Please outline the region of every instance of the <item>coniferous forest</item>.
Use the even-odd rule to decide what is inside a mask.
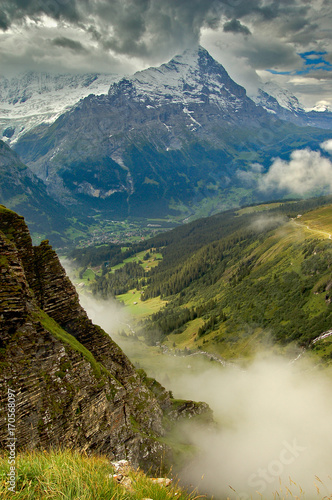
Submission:
[[[140,332],[149,344],[162,341],[172,335],[176,346],[176,335],[188,331],[192,332],[194,340],[190,347],[196,348],[209,347],[211,351],[222,352],[251,338],[269,337],[282,347],[294,342],[307,348],[315,338],[330,327],[332,318],[331,294],[332,280],[331,270],[332,258],[332,247],[331,240],[314,231],[305,233],[305,226],[300,222],[302,217],[329,206],[331,196],[303,201],[279,202],[230,211],[193,222],[126,248],[107,247],[75,251],[76,262],[85,268],[90,265],[100,265],[101,272],[97,273],[91,287],[94,294],[102,298],[122,296],[131,290],[139,290],[141,302],[159,297],[165,305],[140,323]],[[145,269],[143,263],[158,253],[162,255],[157,265]],[[130,257],[143,252],[143,259],[130,262]],[[120,257],[127,262],[119,267]]]

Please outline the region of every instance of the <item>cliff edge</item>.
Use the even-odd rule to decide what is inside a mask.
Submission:
[[[177,419],[171,394],[161,387],[155,392],[151,386],[137,371],[122,351],[102,329],[92,323],[79,303],[78,296],[51,246],[45,241],[34,248],[24,218],[0,205],[0,448],[5,449],[8,437],[7,412],[7,399],[8,389],[15,391],[16,404],[15,431],[17,449],[66,447],[103,453],[114,459],[126,458],[135,466],[153,470],[171,458],[171,450],[162,438],[166,433],[164,422]],[[210,418],[210,409],[202,402],[194,410],[199,414],[203,412]]]

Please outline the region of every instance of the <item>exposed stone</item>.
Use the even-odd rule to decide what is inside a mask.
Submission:
[[[172,482],[172,480],[168,478],[150,478],[151,482],[158,484],[162,486],[168,487]]]
[[[207,422],[212,423],[213,421],[212,411],[206,403],[200,402],[196,402],[184,400],[177,400],[173,401],[173,405],[169,407],[166,411],[168,418],[172,421],[177,421],[183,419],[191,419],[200,415],[202,415]]]
[[[116,473],[109,476],[111,478],[130,492],[134,492],[133,483],[129,475],[133,472],[133,468],[129,461],[123,459],[115,462],[110,462]],[[164,487],[167,487],[171,485],[172,481],[171,479],[162,477],[156,478],[150,478],[151,483],[157,484]]]

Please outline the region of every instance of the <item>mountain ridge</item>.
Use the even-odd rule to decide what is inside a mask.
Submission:
[[[183,54],[175,56],[167,63],[163,64],[157,68],[152,67],[136,73],[130,78],[122,79],[131,81],[136,90],[137,95],[136,99],[140,99],[146,97],[152,100],[157,106],[170,101],[177,103],[186,103],[184,104],[196,103],[200,104],[206,102],[206,94],[204,94],[204,85],[214,87],[214,94],[209,93],[209,99],[218,104],[221,108],[228,104],[234,105],[229,99],[223,100],[222,97],[223,92],[228,93],[235,99],[237,94],[242,98],[246,93],[244,88],[237,84],[231,79],[223,66],[211,57],[209,53],[200,45],[195,49],[187,49]],[[110,87],[108,94],[112,96],[112,87],[117,87],[117,84]],[[233,95],[228,91],[233,89]]]
[[[59,247],[66,240],[65,231],[70,227],[69,214],[65,208],[48,195],[45,184],[25,165],[22,162],[16,153],[8,146],[4,142],[0,140],[0,203],[3,204],[25,216],[28,221],[31,231],[39,235],[48,235]]]
[[[41,73],[30,71],[11,77],[0,76],[0,133],[9,146],[15,144],[20,137],[39,125],[53,123],[57,118],[77,104],[79,100],[86,97],[90,94],[98,95],[107,94],[113,83],[125,78],[138,81],[147,71],[152,71],[157,79],[159,73],[168,68],[171,62],[175,65],[179,62],[179,66],[184,65],[180,60],[186,60],[187,65],[194,62],[193,55],[196,49],[188,49],[181,55],[175,56],[170,62],[162,64],[159,68],[149,68],[137,72],[131,76],[124,77],[110,73],[63,74]],[[331,128],[331,113],[326,110],[307,110],[299,103],[297,98],[274,83],[268,82],[260,86],[258,95],[249,95],[250,99],[270,112],[275,112],[276,103],[272,104],[272,100],[276,100],[281,108],[279,115],[281,119],[293,121],[297,118],[298,124],[303,125],[320,126],[324,128]],[[198,46],[198,51],[212,58],[203,47]],[[158,86],[154,86],[154,93],[158,94]],[[296,116],[298,112],[302,117]],[[271,105],[266,105],[268,100]],[[221,65],[215,60],[215,64]]]

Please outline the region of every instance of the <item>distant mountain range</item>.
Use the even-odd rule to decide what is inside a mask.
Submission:
[[[237,175],[239,170],[248,170],[253,163],[259,163],[267,169],[274,157],[288,158],[292,150],[304,147],[316,149],[320,143],[330,137],[331,113],[305,113],[296,98],[285,94],[281,89],[264,88],[255,102],[247,96],[245,89],[231,79],[222,65],[213,59],[205,49],[199,47],[187,51],[157,68],[150,68],[118,81],[116,76],[97,75],[41,77],[31,74],[14,85],[7,80],[0,81],[0,99],[4,117],[1,122],[3,138],[14,147],[21,159],[45,185],[49,196],[71,211],[76,216],[99,214],[106,217],[138,217],[153,218],[170,216],[184,219],[190,215],[205,215],[237,205],[263,200],[265,196],[256,192]]]
[[[92,94],[97,95],[107,94],[111,84],[121,80],[121,76],[113,73],[63,74],[40,73],[29,71],[10,78],[0,75],[0,133],[6,143],[12,145],[22,136],[37,126],[44,123],[51,124],[61,115],[72,108],[82,99]],[[289,92],[272,82],[262,84],[257,96],[250,96],[254,102],[282,119],[292,121],[297,120],[299,124],[332,129],[332,113],[328,111],[305,111],[298,99]],[[147,79],[153,75],[150,89],[156,96],[162,93],[156,85],[160,84],[165,90],[164,73],[162,67],[136,73],[137,80],[142,77]],[[174,60],[179,60],[182,56],[177,56]],[[181,86],[179,92],[179,98],[182,93]],[[190,60],[186,60],[190,65]],[[159,71],[159,79],[157,75]]]
[[[280,87],[274,83],[268,82],[260,88],[257,96],[253,98],[257,105],[261,106],[269,112],[274,114],[279,118],[296,124],[302,126],[309,126],[332,130],[332,113],[326,110],[322,111],[310,110],[312,111],[306,111],[295,96]]]

